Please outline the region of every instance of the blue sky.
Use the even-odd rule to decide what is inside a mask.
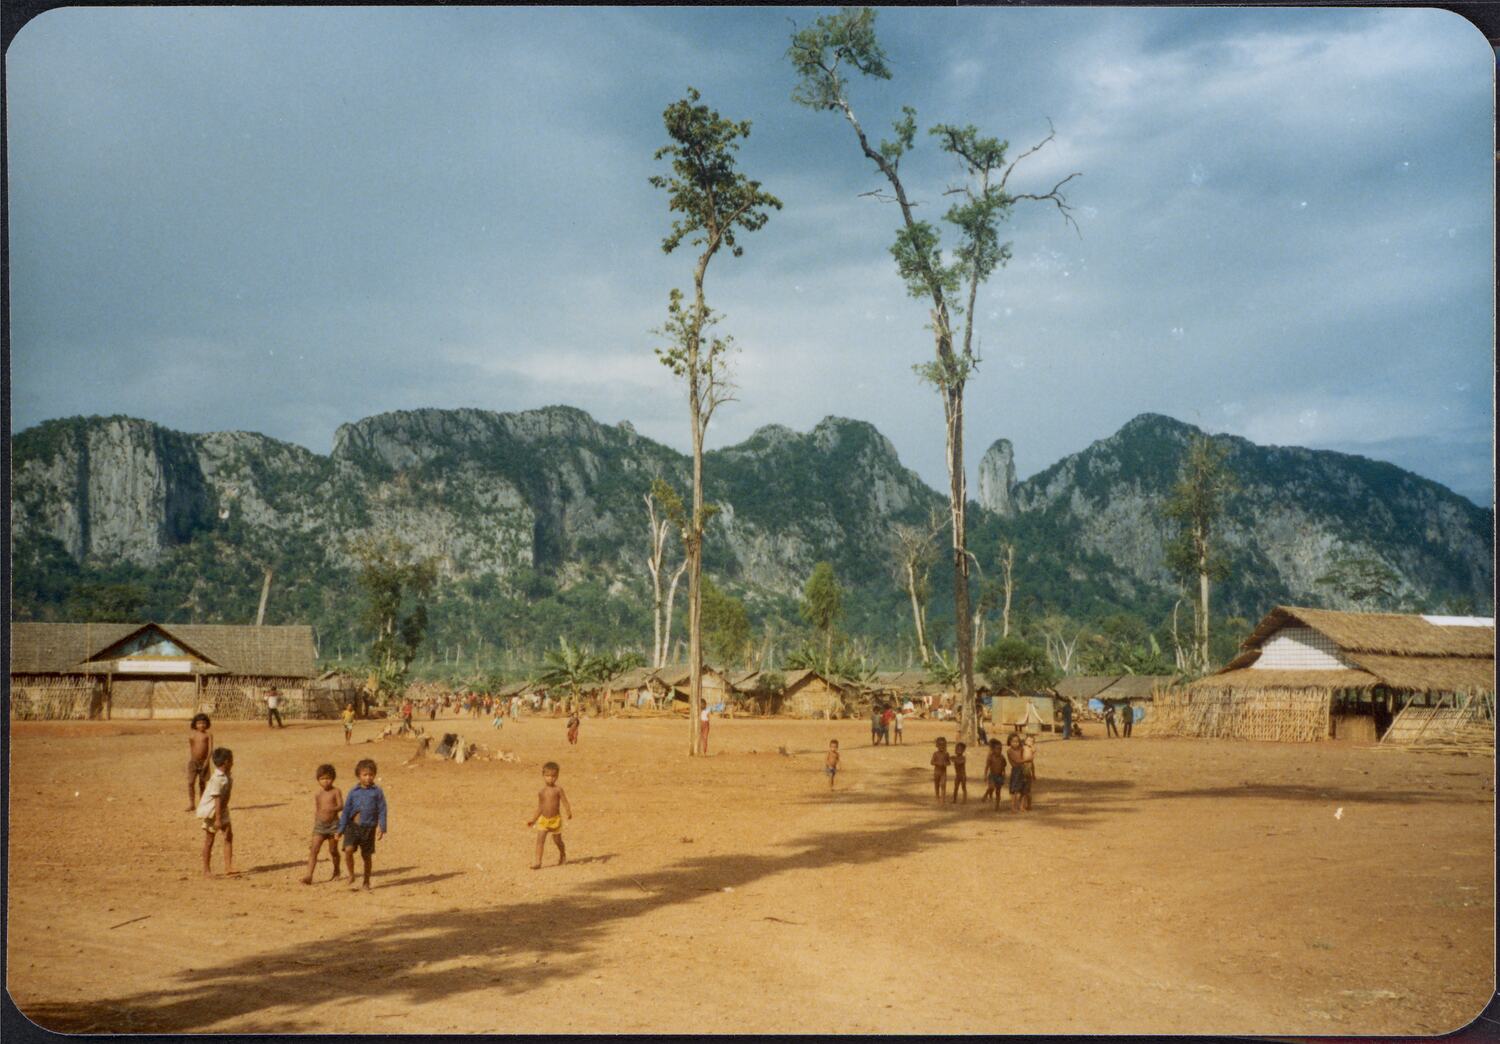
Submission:
[[[881,185],[840,118],[793,105],[786,42],[814,9],[56,9],[24,28],[8,52],[13,430],[68,414],[130,413],[185,431],[255,430],[327,453],[337,424],[391,409],[470,406],[505,411],[566,402],[685,450],[689,431],[682,391],[651,353],[670,287],[690,285],[690,258],[659,250],[669,221],[663,192],[649,187],[664,107],[693,85],[722,114],[754,123],[739,163],[786,203],[739,257],[714,260],[707,289],[738,344],[738,399],[716,414],[709,445],[735,443],[766,422],[806,430],[829,413],[872,421],[930,484],[944,487],[941,405],[910,371],[932,354],[924,307],[905,296],[887,251],[898,213],[860,194]],[[1023,477],[1151,410],[1261,442],[1335,449],[1391,460],[1489,505],[1493,496],[1493,52],[1473,25],[1439,10],[1052,9],[883,10],[876,24],[895,78],[853,83],[850,97],[866,129],[881,135],[908,102],[922,124],[969,121],[1023,149],[1056,127],[1057,139],[1017,168],[1012,188],[1042,192],[1067,172],[1081,236],[1044,205],[1018,205],[1007,230],[1015,256],[980,295],[978,331],[984,362],[968,393],[969,466],[996,437],[1011,438]],[[902,167],[910,193],[936,218],[956,172],[925,139]]]

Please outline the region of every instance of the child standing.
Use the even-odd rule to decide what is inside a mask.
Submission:
[[[1027,757],[1026,750],[1018,734],[1012,734],[1007,741],[1006,755],[1010,768],[1009,783],[1013,813],[1030,809],[1030,780],[1027,769]]]
[[[953,793],[952,802],[958,803],[960,790],[962,790],[965,804],[967,800],[966,773],[966,744],[958,742],[951,760],[954,773]]]
[[[834,782],[839,766],[840,757],[838,740],[834,739],[829,741],[829,746],[825,761],[825,773],[828,778],[830,790],[834,788]]]
[[[190,754],[188,770],[189,805],[186,810],[193,811],[197,808],[202,792],[206,789],[211,772],[211,754],[214,748],[210,717],[206,714],[198,712],[190,722]]]
[[[578,735],[581,719],[576,710],[571,713],[566,725],[567,729],[567,740],[569,744],[576,745],[578,741]]]
[[[904,744],[904,738],[903,725],[905,716],[905,712],[898,708],[894,711],[893,718],[894,736],[896,744]]]
[[[352,704],[347,704],[341,715],[346,745],[352,743],[352,734],[355,717],[355,713]]]
[[[946,799],[946,773],[951,760],[947,750],[945,737],[938,737],[935,742],[936,750],[932,757],[930,762],[934,769],[933,782],[936,797],[939,803],[944,803]]]
[[[211,759],[215,769],[195,810],[205,833],[202,851],[203,876],[211,878],[210,859],[216,835],[222,832],[224,840],[224,867],[226,876],[234,874],[232,859],[232,829],[229,812],[232,779],[233,755],[228,748],[217,748],[212,753]]]
[[[323,764],[316,769],[315,777],[320,788],[314,795],[315,814],[307,872],[300,880],[305,885],[311,885],[319,853],[326,841],[332,861],[332,880],[340,877],[340,867],[338,847],[338,824],[343,806],[342,792],[335,786],[336,770],[331,764]]]
[[[382,789],[375,785],[378,770],[375,760],[363,759],[355,766],[359,784],[350,791],[338,821],[338,832],[343,838],[342,846],[351,890],[360,886],[354,874],[354,853],[357,848],[360,852],[363,866],[363,888],[369,891],[375,842],[385,836],[387,830],[388,808]]]
[[[1001,791],[1005,782],[1006,758],[998,738],[991,738],[988,743],[989,749],[985,767],[985,773],[988,785],[985,794],[985,798],[993,798],[993,809],[998,812]]]
[[[540,869],[548,833],[552,835],[559,853],[559,866],[566,862],[565,848],[561,834],[562,826],[562,813],[566,813],[568,820],[572,818],[571,808],[565,793],[557,783],[561,768],[554,762],[546,762],[542,769],[544,784],[538,793],[538,808],[526,825],[536,829],[536,844],[535,859],[531,869]]]

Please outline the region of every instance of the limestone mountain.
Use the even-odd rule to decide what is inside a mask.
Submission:
[[[435,642],[541,647],[563,632],[600,644],[643,644],[651,626],[644,563],[648,540],[643,495],[656,475],[687,490],[688,458],[621,425],[603,425],[580,410],[560,406],[517,413],[429,409],[386,413],[340,426],[328,456],[250,432],[186,434],[127,417],[50,420],[13,439],[13,599],[18,618],[82,618],[98,612],[100,597],[126,588],[138,615],[205,620],[251,620],[265,569],[275,574],[268,621],[305,620],[352,646],[359,644],[352,547],[363,536],[391,531],[439,563],[440,587],[432,615]],[[718,582],[748,600],[753,619],[787,634],[798,630],[794,601],[814,563],[828,558],[850,593],[847,628],[880,644],[902,642],[909,621],[890,569],[891,526],[922,520],[945,499],[902,465],[891,443],[868,423],[829,417],[804,434],[774,424],[706,457],[707,497],[722,507],[709,526],[705,568]],[[1224,537],[1235,565],[1223,605],[1252,616],[1274,601],[1325,604],[1330,592],[1317,582],[1341,556],[1376,558],[1397,575],[1402,603],[1427,608],[1488,604],[1493,581],[1492,513],[1390,464],[1337,453],[1257,445],[1222,436],[1241,486],[1225,518]],[[1154,619],[1174,597],[1177,585],[1165,566],[1160,508],[1194,427],[1146,414],[1111,436],[1017,483],[1010,444],[1003,439],[980,460],[972,542],[981,577],[991,576],[1000,537],[1017,543],[1018,610],[1091,616],[1122,609]],[[934,568],[933,621],[943,622],[949,569]]]

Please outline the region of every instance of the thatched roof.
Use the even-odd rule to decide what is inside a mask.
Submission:
[[[813,669],[798,669],[787,672],[784,676],[784,694],[790,695],[798,688],[815,678],[823,680],[828,687],[837,690],[841,690],[850,684],[846,681],[825,675]]]
[[[111,649],[148,627],[155,628],[211,665],[202,672],[260,677],[311,678],[315,672],[315,656],[310,625],[263,626],[138,623],[109,624],[13,622],[11,674],[41,673],[53,674],[98,672],[109,668],[113,662],[106,658]]]
[[[655,668],[641,666],[628,669],[607,680],[604,687],[612,691],[621,691],[638,689],[646,685],[657,673]]]
[[[685,664],[665,665],[652,673],[670,688],[686,688],[690,683],[690,665]],[[712,674],[722,679],[726,678],[723,672],[704,662],[702,670],[704,675]]]
[[[1272,609],[1241,646],[1242,652],[1221,670],[1192,684],[1193,689],[1236,688],[1308,688],[1325,689],[1386,687],[1417,692],[1494,691],[1495,632],[1492,619],[1427,617],[1412,614],[1358,613],[1280,606]],[[1254,669],[1265,643],[1283,627],[1305,625],[1334,642],[1348,670],[1288,670]]]
[[[1074,702],[1085,703],[1111,687],[1121,678],[1118,674],[1107,676],[1075,676],[1065,677],[1058,681],[1054,687],[1058,695]]]
[[[1488,626],[1456,626],[1432,622],[1433,618],[1413,614],[1359,613],[1280,606],[1271,610],[1240,647],[1246,652],[1258,650],[1270,636],[1285,626],[1300,624],[1318,631],[1330,638],[1345,652],[1416,656],[1494,657],[1495,643],[1493,620],[1488,620]]]
[[[761,670],[751,670],[730,677],[730,684],[733,689],[742,692],[753,692],[757,690],[762,674]]]
[[[925,670],[906,670],[876,672],[871,687],[874,691],[916,695],[924,692],[941,690],[943,686],[931,680]]]
[[[1103,700],[1151,699],[1155,690],[1169,686],[1173,681],[1173,677],[1168,675],[1123,675],[1098,697]]]
[[[1359,670],[1260,670],[1241,668],[1224,670],[1192,682],[1188,687],[1195,691],[1221,689],[1355,689],[1372,688],[1382,682],[1375,675]]]

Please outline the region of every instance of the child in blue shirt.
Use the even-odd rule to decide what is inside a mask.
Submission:
[[[384,837],[387,829],[387,803],[382,790],[374,784],[378,770],[374,759],[362,759],[356,766],[356,774],[360,783],[347,794],[338,825],[338,832],[343,838],[342,843],[351,890],[360,886],[354,874],[354,853],[357,848],[361,853],[363,867],[363,888],[369,890],[375,841]]]

